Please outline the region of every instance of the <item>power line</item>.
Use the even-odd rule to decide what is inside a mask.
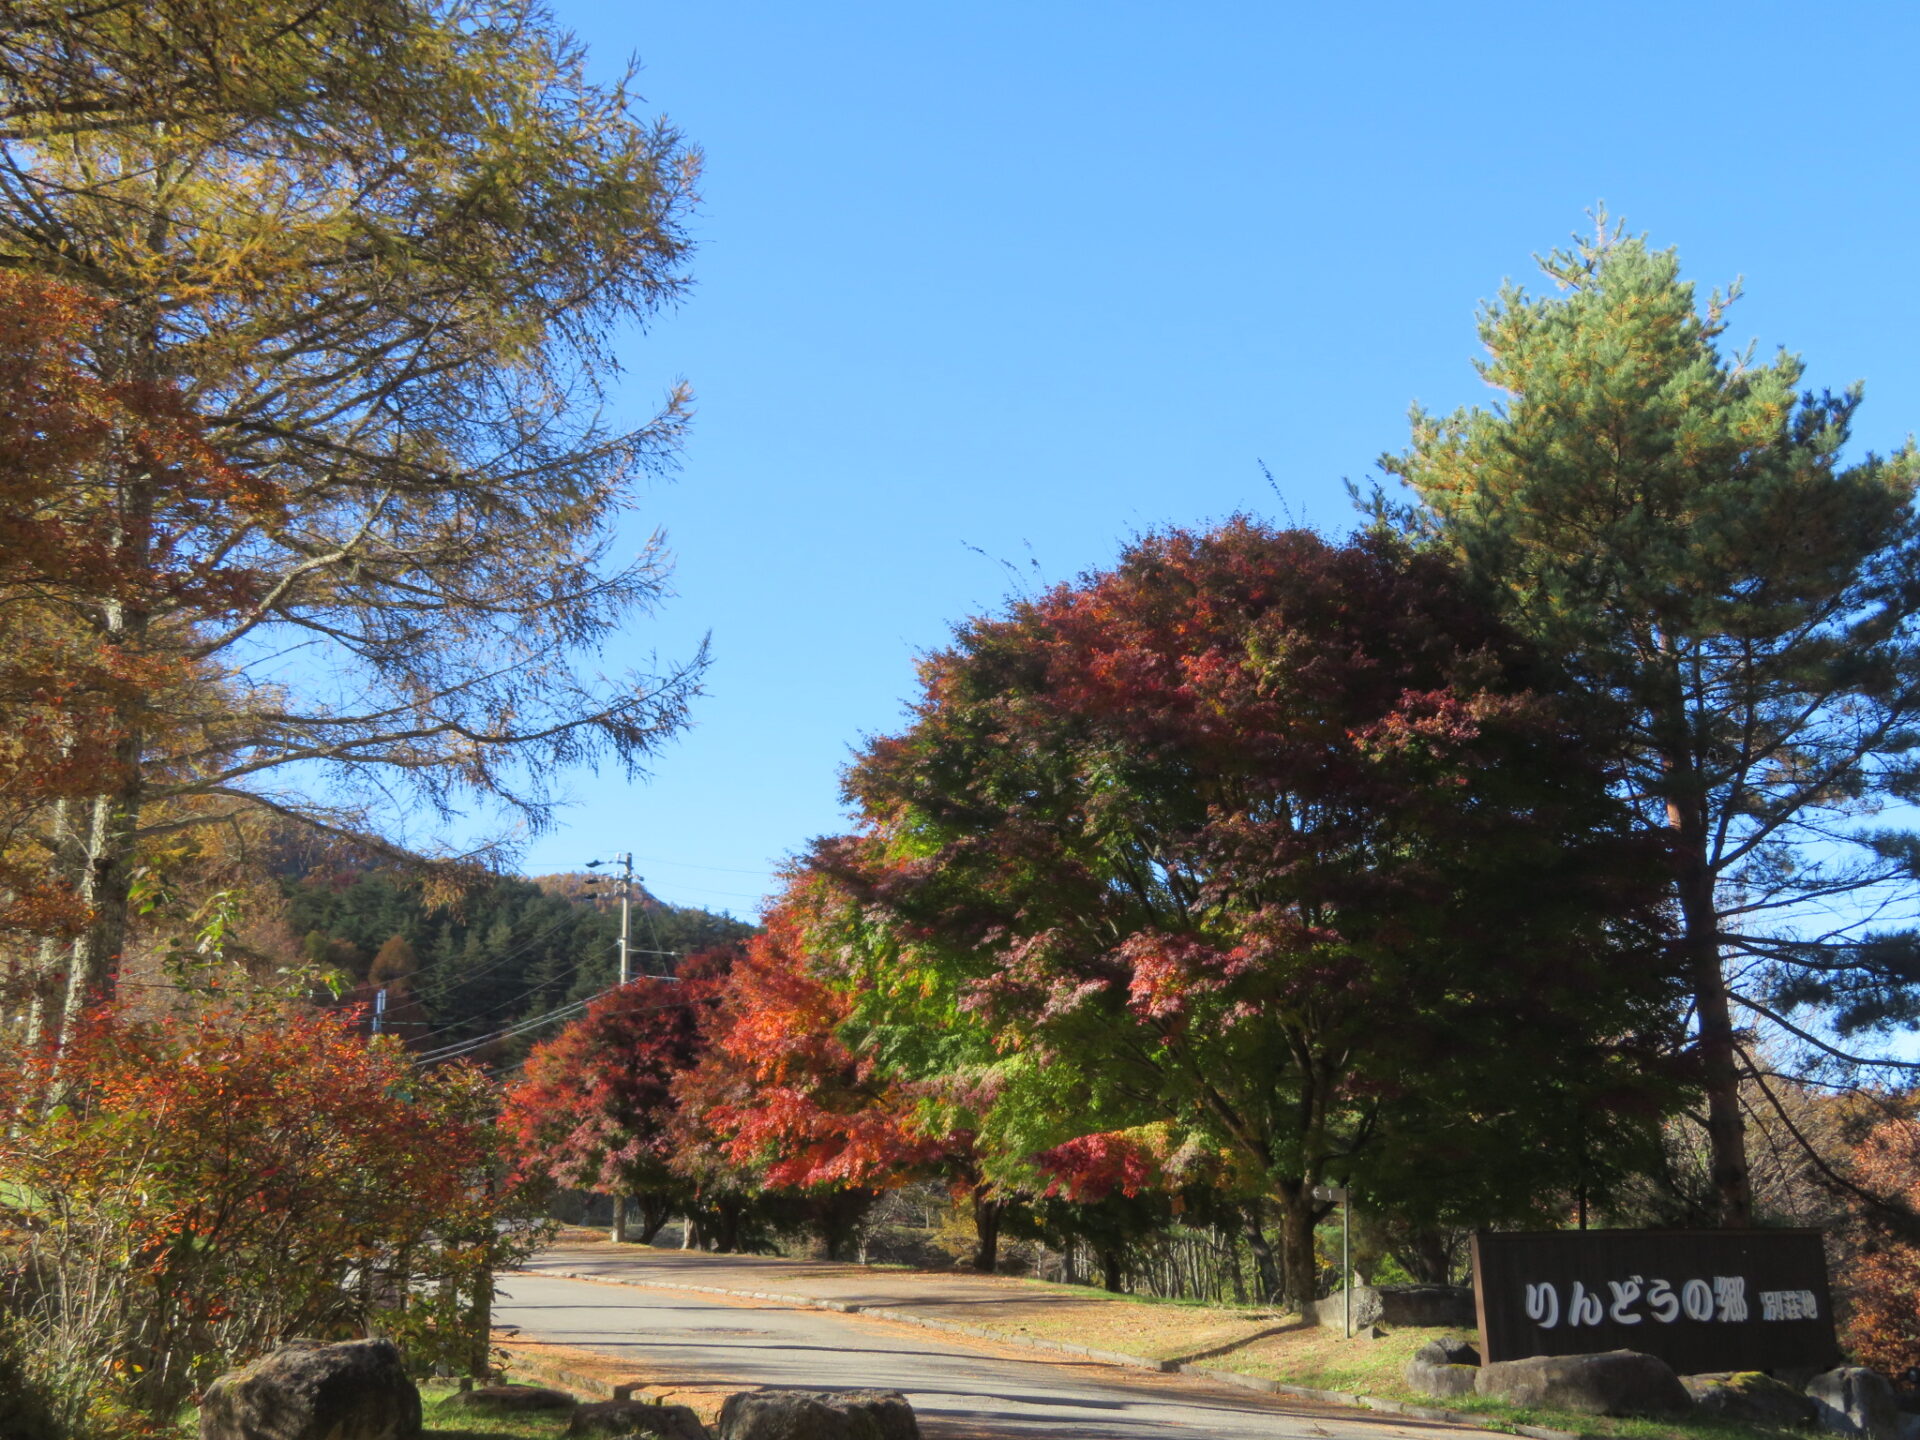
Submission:
[[[527,1018],[495,1032],[454,1043],[413,1057],[417,1064],[437,1064],[481,1048],[497,1040],[509,1038],[542,1026],[557,1019],[570,1018],[582,1012],[596,1001],[625,987],[616,985],[537,1016]],[[677,1008],[687,1001],[636,1007],[648,1013]],[[679,976],[643,976],[638,978],[678,983]]]

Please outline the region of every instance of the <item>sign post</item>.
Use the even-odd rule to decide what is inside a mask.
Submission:
[[[1351,1231],[1351,1215],[1348,1186],[1319,1185],[1312,1192],[1314,1198],[1323,1201],[1337,1201],[1342,1205],[1343,1225],[1342,1268],[1342,1290],[1344,1301],[1344,1330],[1346,1338],[1351,1338],[1353,1331],[1352,1308]]]

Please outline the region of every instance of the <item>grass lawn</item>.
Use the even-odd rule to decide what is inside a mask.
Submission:
[[[420,1385],[425,1432],[453,1440],[551,1440],[564,1434],[570,1416],[567,1411],[553,1411],[511,1416],[482,1416],[447,1405],[447,1401],[457,1390],[453,1383],[427,1382]]]

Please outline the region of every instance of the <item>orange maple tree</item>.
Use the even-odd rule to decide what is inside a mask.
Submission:
[[[892,1079],[869,1055],[854,1053],[838,1032],[852,1011],[853,997],[818,973],[811,930],[834,901],[824,877],[806,872],[795,878],[732,968],[714,1016],[712,1043],[700,1063],[678,1083],[683,1119],[679,1134],[682,1168],[744,1171],[763,1187],[807,1198],[808,1217],[833,1251],[845,1242],[859,1213],[876,1194],[922,1174],[951,1171],[968,1138],[935,1133],[923,1124],[917,1090]]]

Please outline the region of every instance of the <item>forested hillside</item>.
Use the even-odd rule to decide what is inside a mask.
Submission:
[[[471,1044],[476,1059],[512,1062],[545,1031],[539,1019],[561,1020],[616,981],[618,964],[618,897],[595,893],[580,875],[497,878],[447,903],[434,904],[422,882],[374,870],[345,879],[315,875],[283,878],[289,921],[310,963],[337,973],[347,986],[342,999],[369,1003],[381,987],[389,992],[382,1024],[417,1050],[434,1052]],[[668,905],[636,886],[631,925],[634,974],[672,974],[678,957],[751,934],[754,927],[727,915]]]

